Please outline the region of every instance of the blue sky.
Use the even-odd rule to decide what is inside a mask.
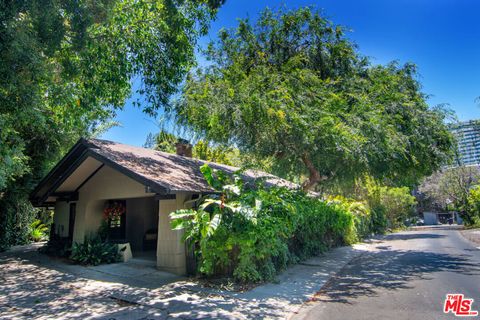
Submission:
[[[418,67],[424,92],[430,95],[429,104],[435,105],[447,102],[461,120],[475,119],[480,118],[480,108],[474,101],[480,94],[480,24],[478,20],[480,9],[480,1],[470,0],[341,0],[312,1],[302,0],[279,1],[259,0],[227,0],[225,5],[220,9],[217,19],[212,23],[210,33],[200,43],[206,43],[215,37],[221,27],[235,27],[237,17],[249,17],[253,20],[257,17],[257,13],[267,6],[273,8],[284,5],[288,8],[297,8],[303,6],[312,6],[323,11],[328,18],[338,24],[344,25],[353,31],[348,36],[358,44],[361,53],[370,57],[374,63],[383,64],[393,60],[416,63]],[[148,133],[158,131],[155,119],[150,118],[127,102],[124,110],[118,113],[117,118],[124,127],[111,129],[101,138],[142,146]]]

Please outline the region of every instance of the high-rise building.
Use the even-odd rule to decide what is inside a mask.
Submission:
[[[463,122],[452,124],[450,127],[451,131],[457,139],[458,147],[458,158],[455,164],[462,165],[480,165],[480,121],[476,120],[472,120],[470,121]]]

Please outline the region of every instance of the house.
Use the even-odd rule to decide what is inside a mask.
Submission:
[[[54,232],[57,236],[67,238],[74,242],[82,243],[85,237],[97,232],[103,221],[107,221],[111,237],[122,243],[129,243],[134,256],[149,257],[156,260],[158,268],[178,274],[185,274],[187,270],[187,251],[182,239],[183,230],[171,230],[169,214],[177,209],[192,208],[201,195],[216,192],[206,182],[200,170],[205,161],[191,158],[191,145],[183,142],[177,143],[177,155],[98,139],[80,139],[38,185],[31,195],[32,205],[39,207],[54,207]],[[252,180],[262,177],[267,184],[295,187],[293,183],[262,172],[248,170],[243,173],[244,180]],[[212,168],[232,173],[239,168],[213,163],[208,163]]]

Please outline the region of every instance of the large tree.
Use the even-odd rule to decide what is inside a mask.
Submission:
[[[240,20],[237,29],[220,31],[217,42],[212,43],[205,52],[211,65],[190,75],[179,100],[172,110],[180,123],[202,134],[206,139],[235,146],[262,159],[272,158],[274,163],[273,172],[288,177],[306,177],[303,182],[304,189],[311,189],[323,182],[352,179],[365,173],[401,184],[414,184],[421,176],[429,174],[447,160],[453,140],[444,123],[445,113],[440,109],[429,109],[417,79],[415,66],[411,64],[401,66],[394,62],[385,66],[372,65],[367,58],[359,54],[355,45],[345,36],[343,28],[324,19],[319,13],[306,8],[292,11],[282,10],[276,12],[265,10],[254,25],[248,19]]]
[[[168,104],[169,99],[195,60],[195,47],[198,37],[205,33],[210,20],[223,0],[13,0],[2,0],[0,4],[0,230],[0,247],[21,240],[30,212],[27,197],[32,187],[67,148],[79,137],[92,131],[105,120],[111,118],[117,109],[122,108],[127,97],[131,95],[133,81],[139,84],[140,102],[145,112],[152,114],[160,107]]]
[[[437,210],[444,211],[455,210],[465,215],[468,208],[468,198],[470,190],[480,182],[480,169],[475,166],[459,166],[444,169],[433,174],[423,180],[418,189],[418,197],[420,201],[421,209],[426,210]]]

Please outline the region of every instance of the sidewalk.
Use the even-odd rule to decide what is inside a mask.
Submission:
[[[461,233],[464,237],[475,244],[480,248],[480,229],[465,229],[467,230],[462,230]]]
[[[192,282],[185,281],[172,284],[169,288],[163,287],[149,292],[146,296],[128,292],[114,293],[113,297],[126,301],[134,302],[142,306],[167,312],[169,316],[184,319],[212,318],[235,319],[256,319],[260,318],[279,319],[287,318],[291,313],[296,312],[304,302],[311,298],[327,281],[333,275],[351,260],[368,249],[368,245],[363,244],[350,247],[337,248],[321,256],[312,258],[289,268],[285,272],[278,276],[278,283],[270,283],[259,286],[247,292],[240,293],[203,288]],[[117,319],[127,318],[127,314],[121,313],[113,316]]]
[[[351,260],[369,249],[369,244],[359,244],[352,247],[336,248],[321,256],[312,258],[288,269],[278,277],[278,282],[265,284],[243,293],[206,288],[188,279],[175,278],[159,271],[148,271],[139,267],[138,274],[135,268],[129,269],[128,275],[124,276],[114,271],[117,265],[89,268],[65,264],[57,260],[51,260],[33,251],[12,252],[0,254],[0,313],[3,319],[16,319],[26,317],[68,319],[163,319],[171,318],[182,319],[214,318],[231,319],[254,319],[258,318],[283,319],[294,313],[325,284],[327,280]],[[144,279],[144,274],[148,274],[148,279]]]

